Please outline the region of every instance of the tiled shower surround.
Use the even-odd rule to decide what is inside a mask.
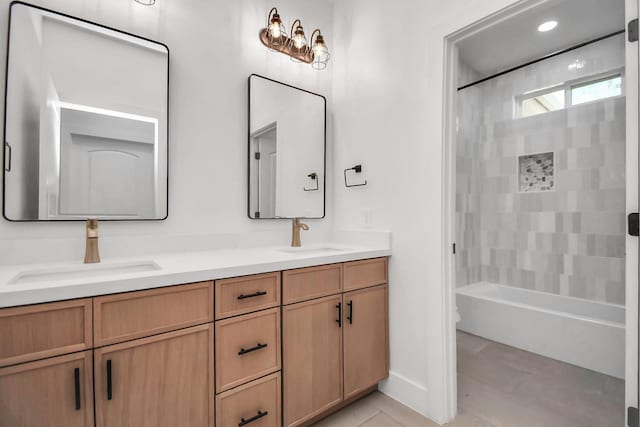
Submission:
[[[457,278],[457,286],[484,281],[618,304],[624,304],[625,190],[625,97],[617,97],[526,118],[514,118],[514,98],[527,92],[610,71],[622,71],[624,64],[624,36],[618,36],[533,65],[459,92],[459,125],[457,143]],[[553,153],[553,191],[519,192],[519,158],[526,155]],[[582,69],[570,65],[582,63]]]

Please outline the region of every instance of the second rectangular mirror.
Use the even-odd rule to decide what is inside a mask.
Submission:
[[[249,79],[249,139],[248,143],[249,165],[249,217],[253,219],[294,218],[324,218],[325,212],[326,100],[323,96],[257,75],[251,75]]]

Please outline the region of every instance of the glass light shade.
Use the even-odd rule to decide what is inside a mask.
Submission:
[[[298,51],[302,51],[307,45],[308,43],[302,27],[298,27],[295,32],[292,38],[293,43],[293,47]]]
[[[329,50],[322,40],[317,40],[313,47],[314,59],[312,65],[313,68],[317,70],[322,70],[326,69],[330,56]]]
[[[302,26],[298,26],[292,36],[290,45],[292,54],[296,55],[297,54],[303,56],[307,53],[308,42],[306,37]],[[289,57],[293,62],[298,63],[303,62],[293,56]]]
[[[275,43],[275,44],[279,44],[279,41],[288,36],[279,15],[277,13],[272,16],[271,22],[268,28],[270,37]]]
[[[150,6],[154,5],[156,2],[156,0],[135,0],[135,2],[136,2],[143,5]]]

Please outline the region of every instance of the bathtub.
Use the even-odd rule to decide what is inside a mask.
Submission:
[[[457,288],[458,329],[484,338],[619,378],[624,378],[625,338],[625,306],[590,301],[484,282]]]

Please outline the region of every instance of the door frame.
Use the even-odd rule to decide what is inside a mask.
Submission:
[[[444,373],[445,407],[446,423],[454,420],[457,414],[457,373],[455,256],[452,245],[456,242],[455,228],[456,200],[456,159],[458,43],[480,32],[547,2],[547,0],[521,0],[502,10],[454,32],[444,38],[443,49],[444,53],[443,116],[443,177],[443,215],[442,240],[443,262],[442,269],[444,289],[443,297],[444,313],[444,329],[441,336],[441,344],[444,351]],[[626,389],[625,394],[626,406],[638,406],[638,240],[627,236],[626,285]],[[627,159],[638,159],[638,46],[632,47],[627,43],[626,49],[627,143]],[[627,164],[627,212],[638,212],[638,163],[632,165]],[[638,16],[639,0],[625,0],[625,22]]]

